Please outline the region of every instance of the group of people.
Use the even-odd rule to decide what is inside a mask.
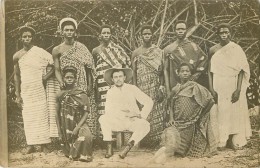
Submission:
[[[128,56],[124,49],[112,41],[112,27],[106,24],[100,27],[100,45],[90,53],[86,46],[75,39],[78,23],[72,18],[63,18],[59,25],[64,39],[61,44],[53,48],[52,54],[39,47],[33,45],[32,41],[36,33],[32,27],[24,26],[20,28],[20,37],[24,47],[13,55],[16,102],[22,110],[27,146],[25,153],[29,154],[35,151],[35,145],[41,145],[42,152],[48,152],[47,144],[51,142],[51,137],[58,137],[65,156],[71,159],[89,162],[93,160],[93,139],[102,136],[107,146],[105,157],[110,158],[113,154],[112,139],[113,131],[123,131],[127,130],[133,132],[126,147],[119,154],[120,158],[124,159],[133,146],[138,144],[160,146],[159,153],[170,154],[178,153],[182,156],[200,157],[216,153],[217,149],[222,150],[227,147],[237,150],[244,146],[251,135],[251,131],[247,106],[246,91],[249,84],[250,71],[246,56],[242,48],[230,39],[231,27],[225,23],[218,25],[217,32],[219,43],[209,49],[209,57],[202,51],[198,45],[186,38],[187,27],[185,21],[178,21],[175,25],[176,41],[162,49],[152,43],[153,37],[153,28],[147,24],[141,28],[142,45],[132,52],[132,57]],[[216,114],[217,128],[212,126],[213,110],[217,110]],[[209,84],[205,84],[207,79]]]

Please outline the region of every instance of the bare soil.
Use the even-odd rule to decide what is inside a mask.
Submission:
[[[37,152],[30,154],[23,155],[20,151],[11,152],[9,156],[9,166],[12,167],[201,167],[205,168],[214,167],[260,167],[260,161],[259,150],[246,148],[247,149],[235,151],[227,149],[223,151],[219,151],[217,155],[213,156],[210,158],[205,157],[203,158],[189,158],[171,157],[167,159],[167,161],[162,164],[158,164],[150,161],[156,150],[138,150],[130,151],[125,159],[120,159],[117,152],[109,159],[104,158],[105,150],[98,150],[94,151],[94,157],[93,161],[88,163],[84,162],[70,160],[64,156],[60,150],[54,150],[47,154],[41,152]]]

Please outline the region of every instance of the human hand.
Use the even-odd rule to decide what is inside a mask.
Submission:
[[[58,130],[58,135],[59,141],[62,141],[62,135],[60,130]]]
[[[59,83],[60,87],[61,90],[65,89],[66,84],[63,82],[61,82]]]
[[[211,93],[215,102],[216,105],[218,102],[218,96],[217,91],[216,93],[213,89],[211,92]]]
[[[23,101],[21,97],[22,96],[17,96],[15,102],[16,102],[19,109],[22,110],[23,109],[22,105],[23,107]]]
[[[173,126],[174,124],[174,120],[172,119],[170,119],[166,124],[167,127]]]
[[[72,132],[72,136],[76,136],[78,134],[79,128],[80,127],[75,127]]]
[[[234,103],[238,101],[240,96],[240,90],[235,90],[232,95],[231,100],[232,103]]]
[[[160,85],[159,89],[163,94],[164,96],[166,94],[166,90],[165,86],[161,85]]]
[[[196,73],[194,74],[190,77],[190,81],[197,81],[200,75],[200,73]]]

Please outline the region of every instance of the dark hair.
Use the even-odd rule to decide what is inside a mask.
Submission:
[[[174,29],[176,29],[176,26],[181,23],[185,24],[187,27],[187,25],[186,21],[182,20],[178,20],[175,24]]]
[[[22,36],[24,32],[30,32],[32,35],[33,36],[37,33],[35,31],[32,27],[28,26],[23,26],[19,29],[19,33],[20,37]]]
[[[151,25],[143,25],[141,29],[141,35],[145,29],[147,29],[151,30],[152,33],[154,33],[153,28]]]
[[[63,71],[63,77],[65,77],[65,75],[69,72],[73,73],[74,77],[77,78],[77,69],[73,66],[66,66],[64,67],[62,73]]]
[[[219,34],[220,29],[223,28],[228,28],[231,33],[231,27],[229,23],[222,23],[218,25],[217,28],[217,34]]]
[[[191,72],[192,74],[192,69],[191,65],[190,65],[186,63],[181,63],[177,70],[178,74],[179,73],[181,68],[185,66],[189,67],[189,69]]]
[[[125,71],[121,69],[114,69],[111,74],[111,78],[113,78],[113,74],[117,72],[123,72],[124,76],[126,76]]]
[[[61,25],[61,30],[63,30],[66,25],[72,25],[76,31],[76,26],[73,22],[68,20],[69,21],[64,21]]]
[[[113,29],[110,25],[106,24],[105,24],[101,26],[100,29],[100,34],[104,28],[109,28],[112,35],[113,31]]]

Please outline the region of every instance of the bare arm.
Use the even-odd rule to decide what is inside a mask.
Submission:
[[[132,55],[132,61],[131,59],[132,63],[133,75],[133,84],[137,86],[137,65],[135,60],[136,58],[135,50]]]
[[[85,66],[86,72],[87,83],[88,89],[92,90],[93,86],[93,80],[92,73],[92,69],[90,68],[86,67]]]
[[[54,48],[52,52],[53,59],[54,63],[55,75],[61,87],[65,86],[64,85],[64,84],[61,73],[60,66],[59,57],[60,55],[57,48]]]
[[[55,72],[55,70],[53,69],[55,69],[53,65],[47,65],[52,68],[51,69],[51,70],[46,73],[47,74],[43,76],[43,81],[47,81],[51,76],[52,78],[52,76]]]
[[[61,133],[60,118],[60,104],[59,99],[60,95],[59,93],[56,97],[56,107],[55,105],[56,109],[56,115],[55,115],[57,127],[58,128],[58,132],[60,140],[61,140]]]
[[[216,104],[218,103],[218,95],[217,93],[214,89],[213,82],[213,76],[214,78],[213,74],[214,75],[211,71],[211,60],[209,60],[208,74],[209,86],[209,90],[211,93],[213,97]],[[211,56],[212,58],[212,56],[214,53],[212,47],[209,51],[210,58]]]
[[[238,75],[237,85],[237,89],[233,92],[231,100],[232,104],[233,103],[237,102],[239,100],[240,94],[242,83],[244,72],[242,69]]]
[[[14,60],[14,79],[15,89],[15,93],[16,97],[20,97],[20,90],[21,92],[20,87],[21,82],[20,79],[21,81],[20,76],[20,71],[18,63],[18,61],[15,57]]]
[[[166,89],[167,95],[171,94],[170,93],[169,79],[168,75],[169,77],[168,72],[169,64],[169,60],[164,54],[164,63],[163,68],[164,66],[163,70],[164,68],[164,77]]]

